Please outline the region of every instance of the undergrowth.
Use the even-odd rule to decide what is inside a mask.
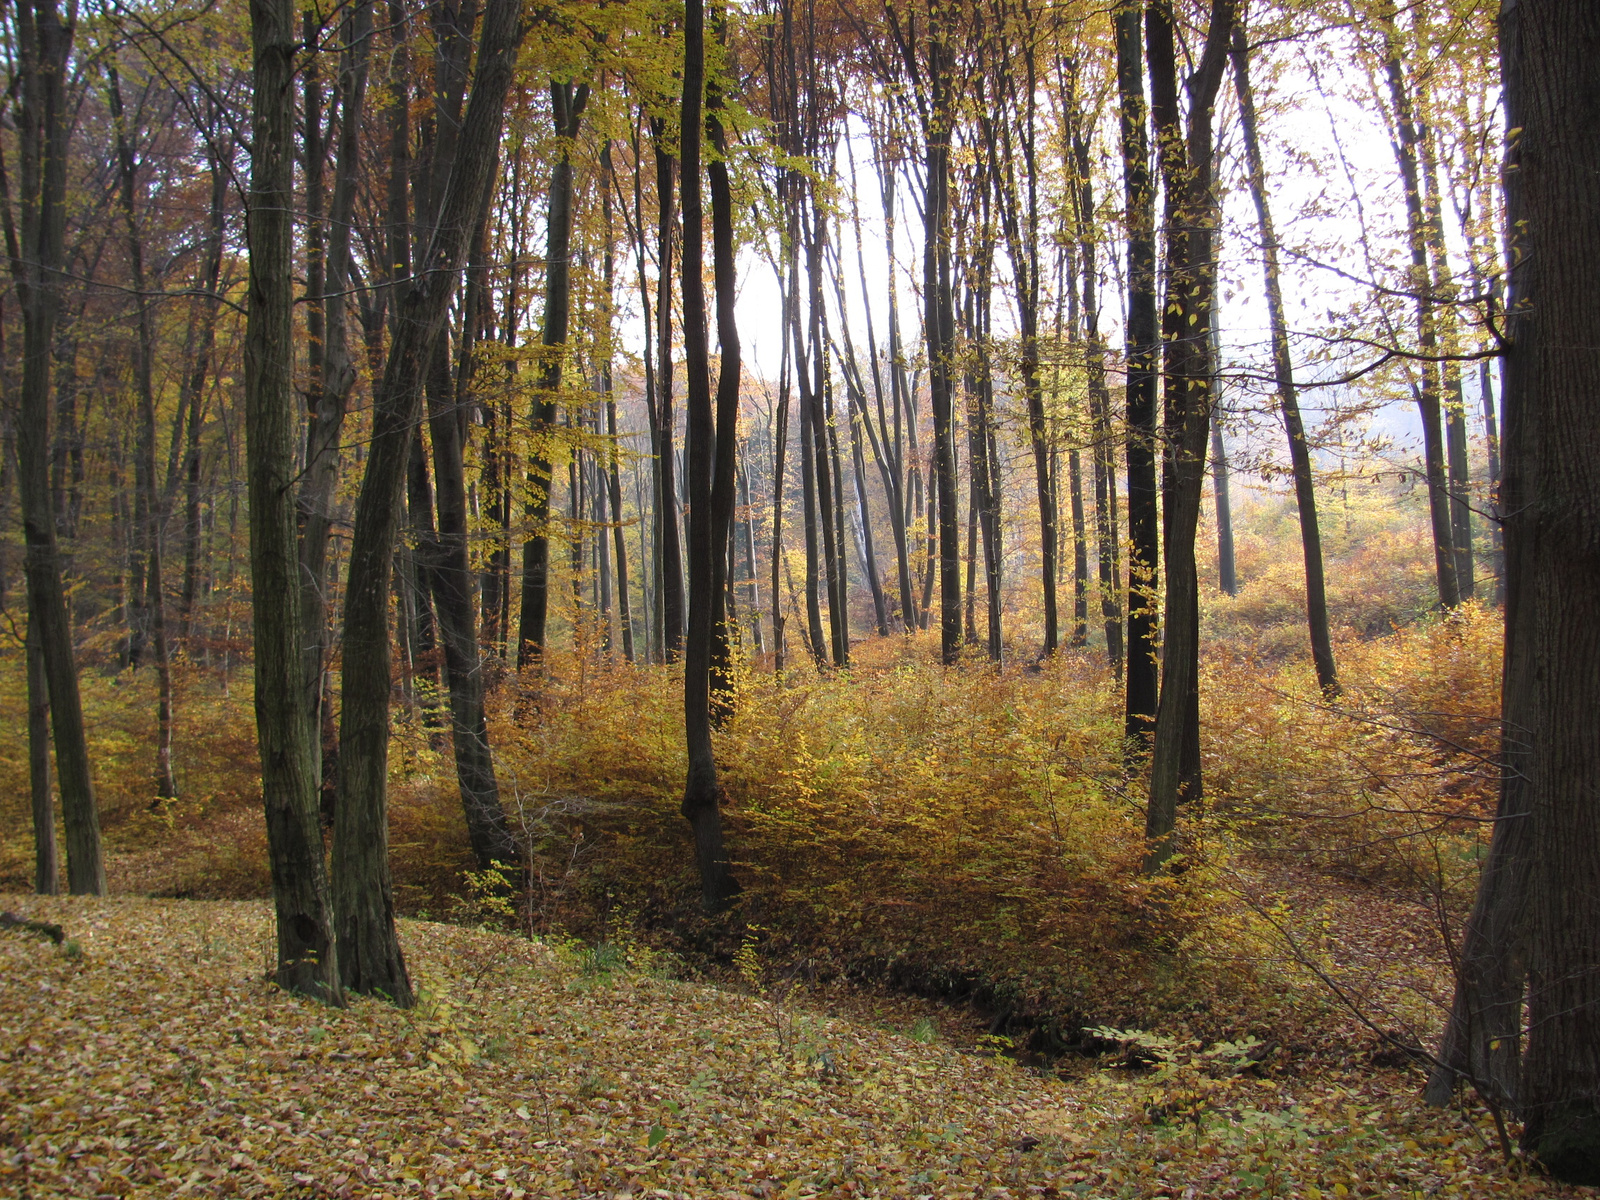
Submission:
[[[390,840],[398,903],[405,912],[619,945],[619,934],[702,967],[732,962],[748,927],[759,927],[763,959],[805,979],[865,979],[981,1003],[997,1034],[1028,1028],[1045,1051],[1083,1043],[1082,1026],[1103,1023],[1227,1041],[1303,1023],[1327,1003],[1318,975],[1336,967],[1321,900],[1288,902],[1267,864],[1396,890],[1445,928],[1470,894],[1492,810],[1494,715],[1498,707],[1498,614],[1473,606],[1372,639],[1339,642],[1343,695],[1322,699],[1303,664],[1208,651],[1202,689],[1207,798],[1182,815],[1187,853],[1172,878],[1141,879],[1143,781],[1124,772],[1119,703],[1097,654],[1070,651],[1042,667],[938,666],[928,637],[862,643],[851,671],[743,671],[732,716],[716,739],[741,903],[725,920],[700,916],[687,827],[677,812],[684,772],[680,685],[672,669],[556,655],[537,688],[504,678],[491,695],[491,728],[504,804],[524,847],[526,871],[472,872],[446,735],[419,712],[396,710]],[[198,897],[261,896],[267,887],[248,677],[178,664],[178,801],[151,803],[148,762],[155,706],[150,675],[83,673],[113,890]],[[32,882],[20,656],[11,655],[0,683],[0,888],[23,890]],[[1436,937],[1394,954],[1441,962]],[[1424,1000],[1409,1019],[1419,1029],[1431,1019]]]

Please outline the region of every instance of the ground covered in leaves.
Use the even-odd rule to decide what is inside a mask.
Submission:
[[[1274,1067],[1250,1046],[1131,1045],[1064,1071],[1017,1065],[1001,1040],[963,1034],[961,1014],[857,996],[848,1019],[827,1013],[827,997],[764,987],[752,962],[744,989],[673,979],[670,965],[625,945],[553,945],[453,926],[406,921],[401,932],[424,1002],[410,1013],[362,999],[339,1011],[282,994],[265,981],[272,945],[269,909],[262,903],[0,897],[0,908],[64,927],[62,946],[17,929],[0,930],[0,1196],[181,1196],[789,1197],[810,1196],[1468,1196],[1565,1195],[1524,1169],[1500,1166],[1480,1117],[1429,1113],[1416,1103],[1416,1076],[1370,1064],[1312,1074]],[[1107,1064],[1166,1058],[1141,1070]]]

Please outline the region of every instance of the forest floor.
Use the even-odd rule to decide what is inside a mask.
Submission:
[[[400,931],[422,1002],[408,1013],[362,998],[339,1011],[281,993],[265,980],[274,953],[270,909],[264,902],[0,897],[0,909],[63,926],[63,946],[16,929],[0,931],[0,1197],[213,1196],[755,1197],[848,1196],[1125,1197],[1578,1196],[1500,1158],[1492,1125],[1481,1112],[1422,1108],[1417,1068],[1391,1062],[1359,1027],[1334,1032],[1300,1059],[1279,1052],[1256,1063],[1248,1046],[1149,1045],[1167,1064],[1128,1066],[1132,1054],[1020,1066],[973,1012],[882,993],[763,988],[759,963],[722,987],[673,977],[672,965],[639,946],[546,943],[456,926],[405,920]],[[1408,936],[1400,919],[1390,931],[1401,948]]]

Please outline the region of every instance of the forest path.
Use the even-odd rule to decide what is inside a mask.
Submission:
[[[1213,1079],[1184,1057],[1170,1073],[1096,1071],[1071,1081],[822,1011],[660,976],[645,955],[549,946],[495,933],[408,920],[401,933],[424,1004],[407,1014],[367,999],[335,1011],[281,993],[263,980],[273,951],[270,911],[264,903],[0,896],[0,908],[63,925],[69,941],[62,949],[19,931],[0,931],[0,1195],[13,1196],[906,1196],[1170,1196],[1395,1194],[1565,1194],[1497,1171],[1457,1118],[1418,1111],[1405,1080],[1377,1071],[1368,1087],[1242,1075]]]

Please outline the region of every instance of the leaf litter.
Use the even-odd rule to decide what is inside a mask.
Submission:
[[[714,988],[626,964],[620,956],[456,926],[404,920],[400,932],[422,1002],[409,1013],[360,997],[341,1010],[282,993],[267,981],[273,947],[270,907],[254,902],[0,898],[3,908],[65,928],[61,947],[18,932],[0,932],[0,1196],[575,1197],[993,1197],[1498,1196],[1579,1194],[1499,1166],[1464,1117],[1420,1111],[1410,1085],[1380,1071],[1298,1088],[1294,1080],[1185,1072],[1090,1071],[1072,1079],[1020,1066],[1003,1053],[962,1050],[921,1023],[889,1029],[807,1007],[805,997]]]

